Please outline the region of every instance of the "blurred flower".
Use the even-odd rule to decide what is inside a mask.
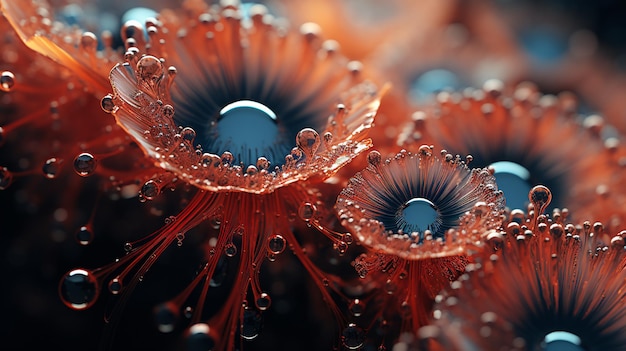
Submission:
[[[473,156],[472,166],[493,168],[500,189],[504,191],[510,209],[525,209],[528,202],[526,194],[536,184],[546,184],[554,194],[553,206],[562,207],[567,204],[574,217],[580,219],[597,218],[613,228],[622,224],[623,218],[620,195],[607,190],[617,187],[623,177],[615,153],[620,146],[618,139],[606,143],[600,136],[602,125],[593,122],[595,116],[582,123],[576,117],[575,101],[568,93],[557,96],[540,94],[534,85],[528,83],[520,84],[514,91],[508,92],[501,81],[491,80],[485,83],[482,89],[468,89],[461,93],[440,93],[436,104],[432,109],[416,112],[399,137],[398,144],[403,145],[427,143],[438,145],[452,154],[469,154]]]

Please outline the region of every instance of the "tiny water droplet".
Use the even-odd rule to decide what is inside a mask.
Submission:
[[[94,236],[92,231],[87,227],[86,226],[82,226],[77,232],[75,236],[77,241],[79,244],[84,246],[89,245],[92,241]]]
[[[42,167],[42,170],[44,174],[47,178],[51,179],[55,178],[58,174],[60,170],[61,165],[61,161],[55,158],[49,158]]]
[[[367,159],[369,164],[376,166],[380,165],[382,158],[381,153],[375,150],[369,153]]]
[[[296,144],[304,153],[307,158],[310,160],[320,147],[321,141],[318,132],[311,128],[304,128],[297,134],[296,139]]]
[[[83,49],[89,52],[95,52],[97,48],[98,42],[96,35],[91,32],[84,32],[81,37],[80,44]]]
[[[277,234],[276,235],[272,235],[268,240],[268,249],[271,253],[275,254],[279,254],[283,252],[285,248],[286,241],[285,240],[281,235]]]
[[[0,75],[0,90],[1,90],[5,92],[10,92],[14,86],[15,84],[15,77],[13,73],[9,71],[3,71]]]
[[[224,247],[225,253],[228,257],[232,257],[236,255],[237,251],[237,247],[231,242],[231,243],[226,244],[225,249]]]
[[[70,271],[61,279],[59,287],[59,294],[64,304],[71,309],[80,310],[86,309],[92,306],[97,299],[99,292],[98,282],[92,272],[84,269],[75,269]]]
[[[11,184],[13,179],[13,174],[5,167],[0,167],[0,190],[4,190],[8,188]]]
[[[163,333],[169,333],[173,331],[175,327],[175,323],[179,315],[179,311],[173,303],[164,303],[155,307],[153,311],[158,330]]]
[[[97,166],[97,162],[93,155],[86,153],[81,153],[75,158],[74,163],[74,169],[77,174],[83,177],[89,176],[93,174]]]
[[[533,204],[536,215],[544,214],[543,213],[551,201],[552,197],[551,191],[546,187],[542,185],[537,185],[530,190],[529,195],[529,201]]]
[[[101,107],[105,113],[110,113],[114,110],[115,106],[114,102],[113,101],[113,95],[109,94],[108,94],[101,99]]]
[[[148,180],[142,187],[140,191],[140,193],[144,198],[148,200],[152,200],[159,194],[160,190],[160,189],[157,183],[153,180]]]
[[[120,292],[122,288],[122,284],[121,280],[119,276],[118,276],[114,278],[109,282],[108,287],[111,294],[116,295]]]
[[[357,317],[361,316],[364,310],[364,303],[358,299],[354,299],[351,303],[349,307],[350,312],[353,316]]]
[[[259,157],[257,160],[256,167],[261,170],[265,170],[269,169],[270,163],[267,158],[263,157]]]
[[[421,145],[419,149],[419,154],[423,157],[428,157],[432,156],[433,151],[431,147],[428,145]],[[443,154],[443,149],[442,152]]]
[[[271,304],[271,300],[270,296],[266,293],[261,293],[257,299],[256,301],[256,305],[259,310],[263,311],[267,310],[270,306]]]
[[[298,213],[301,219],[307,221],[311,220],[313,217],[316,211],[316,206],[308,202],[304,202],[299,208]]]

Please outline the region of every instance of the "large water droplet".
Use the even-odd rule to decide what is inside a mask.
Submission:
[[[506,161],[494,162],[489,167],[494,168],[494,174],[498,187],[498,189],[503,191],[505,196],[507,207],[514,209],[525,209],[528,202],[528,193],[533,185],[530,182],[530,172],[525,168],[517,163]]]
[[[418,197],[407,201],[400,209],[396,215],[396,226],[398,230],[402,230],[405,234],[420,233],[420,238],[423,238],[423,234],[427,229],[436,234],[442,223],[437,207],[428,199]]]
[[[203,323],[198,323],[191,326],[188,330],[186,337],[187,351],[203,351],[212,350],[216,345],[216,339],[212,332],[211,328],[207,324]]]
[[[260,312],[256,310],[252,309],[245,309],[244,312],[240,330],[241,330],[241,337],[247,340],[251,340],[256,338],[259,334],[261,330],[262,326],[262,316]]]
[[[93,273],[84,269],[76,269],[67,273],[61,280],[59,287],[59,294],[64,304],[70,308],[77,310],[82,310],[88,308],[93,305],[97,299],[99,292],[99,285]]]
[[[3,71],[0,75],[0,90],[1,90],[5,92],[10,92],[14,86],[15,84],[15,77],[13,73],[9,71]]]
[[[155,82],[159,80],[163,77],[164,73],[163,65],[159,59],[153,56],[143,56],[138,62],[137,65],[137,71],[140,78],[146,81],[151,82]]]
[[[97,166],[97,162],[93,155],[86,153],[81,153],[75,158],[74,163],[74,169],[77,174],[83,177],[89,176],[93,174]]]
[[[541,351],[586,351],[581,345],[581,339],[577,335],[564,331],[555,331],[546,335],[544,340],[541,346]]]
[[[209,151],[218,153],[228,150],[236,155],[237,161],[242,162],[246,165],[255,164],[259,157],[264,157],[273,162],[270,149],[276,141],[279,134],[279,129],[277,123],[277,116],[271,109],[260,103],[248,100],[241,100],[233,103],[226,106],[220,111],[217,126],[217,139],[214,143],[221,142],[219,146],[220,150],[213,150],[209,147]]]
[[[343,344],[346,348],[350,350],[354,350],[358,349],[362,347],[365,341],[365,333],[362,328],[359,327],[352,323],[343,330],[342,335],[342,340]]]

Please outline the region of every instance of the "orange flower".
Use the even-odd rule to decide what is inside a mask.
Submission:
[[[435,295],[461,272],[467,261],[458,255],[467,255],[479,250],[485,238],[484,233],[499,226],[504,206],[502,194],[495,185],[494,178],[486,169],[470,170],[464,161],[449,154],[435,155],[432,147],[422,145],[416,154],[402,150],[393,158],[383,161],[378,151],[372,151],[368,156],[369,164],[366,169],[354,176],[337,200],[336,209],[342,222],[368,251],[357,259],[354,264],[359,275],[376,285],[379,296],[371,296],[374,305],[384,305],[383,309],[374,307],[376,317],[385,319],[390,329],[408,331],[415,330],[426,323]],[[396,337],[388,337],[386,343]]]
[[[625,254],[623,232],[611,238],[600,223],[566,224],[566,219],[557,212],[552,218],[540,214],[541,210],[535,202],[536,213],[526,216],[522,213],[513,214],[505,223],[504,230],[493,231],[490,235],[493,248],[467,267],[467,271],[438,299],[439,303],[435,310],[437,332],[424,333],[434,337],[448,350],[500,349],[515,350],[545,349],[598,350],[622,350],[626,344],[622,331],[626,322],[625,296],[623,287]],[[539,190],[545,192],[547,188],[536,187],[533,192]]]

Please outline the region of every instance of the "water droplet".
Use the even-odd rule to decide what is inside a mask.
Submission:
[[[303,220],[308,221],[312,219],[316,211],[316,206],[308,202],[305,202],[300,206],[298,211],[299,217]]]
[[[97,166],[97,162],[93,155],[86,153],[81,153],[75,158],[74,163],[74,169],[77,174],[83,177],[89,176],[93,174]]]
[[[280,235],[276,234],[277,235],[273,235],[268,238],[268,249],[271,253],[275,254],[279,254],[283,252],[284,251],[286,242],[284,238]]]
[[[127,252],[127,253],[131,251],[132,251],[133,247],[132,243],[128,242],[126,242],[123,247],[125,252]]]
[[[77,310],[82,310],[91,307],[97,299],[99,292],[98,282],[92,272],[84,269],[76,269],[67,273],[61,280],[59,287],[59,294],[64,304],[70,308]]]
[[[237,251],[237,247],[231,242],[226,244],[224,250],[225,250],[225,254],[229,257],[232,257],[236,255]]]
[[[117,276],[110,281],[108,285],[109,291],[112,293],[110,294],[117,295],[121,290],[123,285],[119,276]]]
[[[245,308],[243,315],[243,319],[241,323],[240,333],[242,338],[248,340],[252,340],[256,338],[259,334],[261,330],[262,326],[262,316],[260,312],[256,310]]]
[[[557,238],[563,235],[564,231],[564,229],[562,225],[557,223],[555,223],[550,226],[550,233],[553,237]]]
[[[79,244],[84,246],[89,245],[92,241],[94,236],[92,232],[88,227],[84,226],[82,226],[77,232],[75,236],[77,241]]]
[[[101,100],[101,107],[106,113],[110,113],[114,110],[115,106],[114,102],[113,101],[113,96],[110,94],[105,95]]]
[[[13,73],[9,71],[3,71],[0,75],[0,90],[1,90],[5,92],[10,92],[14,86],[15,84],[15,77]]]
[[[323,136],[323,139],[326,147],[328,148],[331,146],[333,139],[333,134],[330,132],[325,132]]]
[[[89,52],[95,52],[97,48],[98,42],[96,35],[91,32],[84,32],[81,37],[80,44],[83,49]]]
[[[356,350],[362,347],[365,341],[365,333],[362,328],[356,326],[356,324],[351,323],[342,331],[342,340],[343,344],[347,349],[352,350]]]
[[[349,308],[350,312],[353,316],[357,317],[361,316],[364,310],[364,306],[363,302],[358,299],[356,299],[350,304]]]
[[[45,163],[42,168],[42,170],[44,174],[47,178],[51,179],[55,178],[58,174],[60,170],[61,165],[61,161],[55,158],[49,158]]]
[[[271,303],[271,299],[269,295],[265,293],[261,293],[257,299],[256,300],[256,305],[259,310],[264,311],[268,309],[270,307]]]
[[[186,345],[188,351],[203,351],[212,350],[216,345],[216,337],[215,337],[212,329],[207,324],[203,323],[198,323],[191,326],[188,330],[186,337]]]
[[[223,257],[219,259],[213,275],[210,280],[209,285],[212,287],[218,287],[222,285],[227,276],[228,272],[228,264],[229,266],[228,260]]]
[[[296,144],[304,153],[307,158],[310,160],[319,148],[321,144],[321,140],[318,132],[311,128],[304,128],[297,134],[296,139]]]
[[[382,158],[381,153],[375,150],[369,153],[367,159],[369,164],[376,166],[380,165]]]
[[[13,174],[5,167],[0,167],[0,190],[4,190],[8,188],[11,184],[13,179]]]
[[[267,158],[263,157],[259,157],[256,164],[257,168],[261,170],[265,170],[269,169],[270,163]]]
[[[196,133],[194,129],[189,127],[184,127],[180,134],[183,140],[187,141],[191,143],[193,142],[196,137]]]
[[[433,150],[429,145],[421,145],[418,152],[423,157],[428,157],[432,156]]]
[[[157,82],[163,77],[164,73],[163,65],[159,59],[153,56],[148,55],[141,58],[137,63],[137,71],[140,78],[146,81],[153,82]]]
[[[159,331],[163,333],[169,333],[173,331],[175,327],[175,323],[178,317],[179,312],[175,305],[171,303],[164,303],[155,307],[153,312],[156,324]]]
[[[551,201],[552,197],[551,191],[546,187],[542,185],[537,185],[531,189],[528,195],[529,200],[533,204],[535,212],[537,216],[543,213]]]
[[[442,223],[442,219],[436,206],[428,199],[418,197],[410,200],[405,203],[396,214],[395,221],[397,230],[402,230],[404,234],[420,233],[420,239],[423,239],[425,230],[429,230],[437,235],[442,233],[437,233]]]
[[[140,191],[140,193],[144,198],[148,200],[152,200],[159,194],[160,190],[160,189],[157,183],[153,180],[148,180],[142,187]]]

